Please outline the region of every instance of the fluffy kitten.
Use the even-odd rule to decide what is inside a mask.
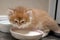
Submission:
[[[38,29],[44,31],[42,32],[47,32],[48,34],[49,30],[51,30],[55,32],[59,30],[60,30],[59,26],[57,24],[48,14],[48,13],[43,10],[38,9],[34,9],[22,7],[17,7],[13,9],[10,9],[9,12],[9,20],[13,26],[20,28],[24,28],[33,29]],[[44,35],[45,35],[45,34],[44,33]]]

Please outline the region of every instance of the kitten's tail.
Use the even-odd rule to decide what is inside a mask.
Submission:
[[[47,23],[47,27],[51,30],[55,32],[59,31],[60,33],[60,28],[57,23],[57,22],[52,19],[49,19]]]

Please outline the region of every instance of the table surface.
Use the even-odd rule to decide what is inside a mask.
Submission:
[[[16,40],[18,39],[13,38],[10,33],[8,33],[0,32],[0,40]],[[49,36],[48,36],[42,39],[43,40],[60,40],[60,38],[55,37],[51,35]]]

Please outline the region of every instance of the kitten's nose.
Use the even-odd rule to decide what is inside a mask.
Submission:
[[[24,23],[24,21],[20,22],[23,23]]]
[[[19,22],[19,25],[23,24],[23,22]]]
[[[20,26],[22,24],[20,23],[17,25]]]

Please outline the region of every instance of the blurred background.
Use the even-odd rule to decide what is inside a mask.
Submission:
[[[34,8],[44,9],[44,10],[48,11],[49,1],[50,0],[0,0],[0,14],[2,15],[6,15],[8,13],[6,13],[8,10],[8,8],[13,8],[17,6],[24,6]]]

